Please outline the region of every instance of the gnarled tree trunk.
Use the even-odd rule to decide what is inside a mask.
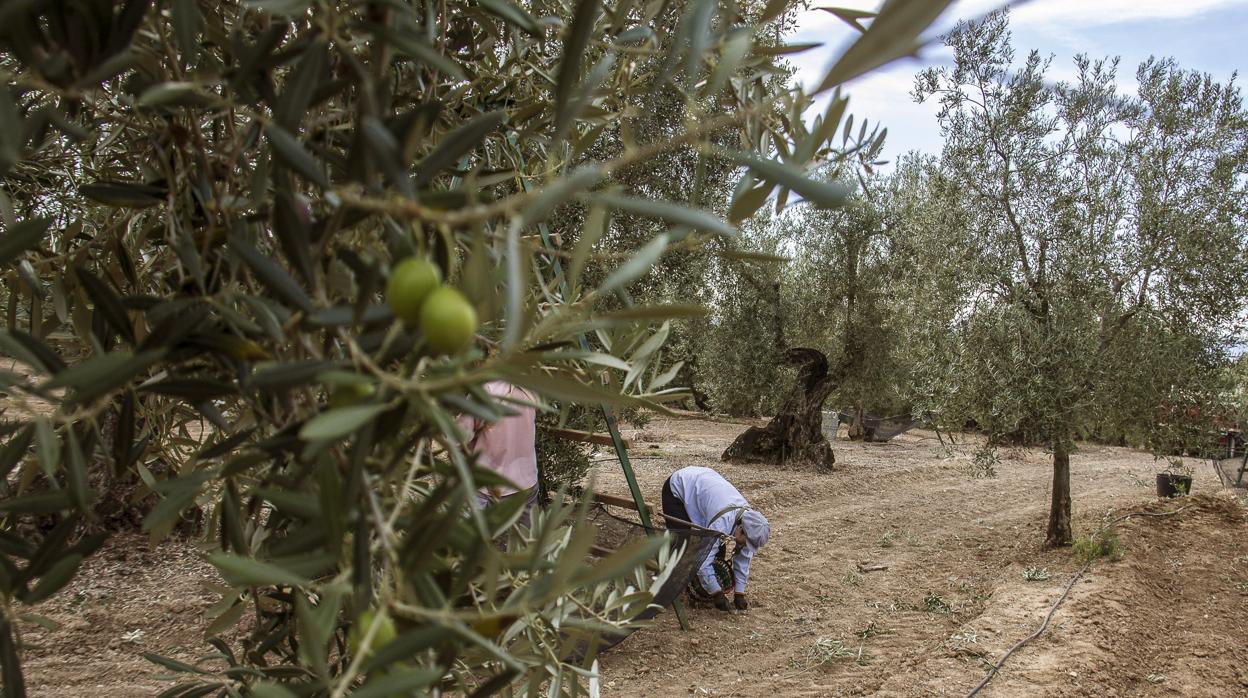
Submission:
[[[793,393],[784,401],[775,417],[764,427],[751,427],[735,439],[722,456],[722,461],[738,463],[795,463],[810,464],[829,470],[834,466],[835,460],[831,446],[822,432],[822,418],[821,407],[840,379],[840,373],[830,374],[826,356],[818,350],[807,348],[791,348],[784,353],[786,362],[799,367],[799,378]]]

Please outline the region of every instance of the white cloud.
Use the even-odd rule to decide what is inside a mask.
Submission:
[[[1146,20],[1184,19],[1201,15],[1214,10],[1237,6],[1248,6],[1248,0],[1033,0],[1014,8],[1011,15],[1019,22],[1054,24],[1073,24],[1082,28]],[[962,0],[953,6],[951,13],[965,17],[981,14],[1001,5],[997,0]]]
[[[1074,78],[1071,56],[1082,51],[1094,57],[1125,54],[1129,56],[1119,68],[1118,83],[1123,93],[1134,94],[1134,60],[1142,59],[1153,46],[1129,47],[1105,42],[1097,29],[1128,22],[1146,23],[1140,37],[1177,36],[1190,37],[1208,29],[1213,17],[1202,23],[1196,20],[1214,11],[1248,7],[1248,0],[1033,0],[1012,8],[1011,26],[1017,38],[1021,33],[1029,37],[1019,46],[1020,54],[1033,46],[1055,57],[1049,76],[1054,81]],[[884,156],[891,160],[912,149],[937,153],[941,144],[935,104],[915,104],[910,97],[915,72],[926,66],[949,64],[951,53],[938,43],[928,47],[918,60],[904,60],[855,80],[844,86],[851,99],[850,112],[873,123],[880,122],[889,129]],[[820,42],[822,47],[788,58],[797,70],[797,78],[809,88],[818,83],[837,56],[855,39],[858,33],[830,13],[812,9],[799,17],[797,28],[789,42]],[[974,18],[1002,5],[1001,0],[957,0],[932,30],[932,34],[952,28],[959,19]],[[830,0],[827,4],[871,11],[879,7],[879,0]],[[1197,63],[1193,67],[1219,70],[1220,66]],[[827,107],[824,99],[806,117]]]

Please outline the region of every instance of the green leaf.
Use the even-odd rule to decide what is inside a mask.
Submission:
[[[116,291],[107,283],[81,266],[76,266],[75,271],[77,278],[95,306],[95,310],[102,315],[109,325],[131,344],[135,342],[134,328],[125,307]]]
[[[590,200],[597,204],[607,206],[643,217],[662,219],[667,222],[725,236],[735,236],[738,232],[735,227],[707,211],[687,207],[670,201],[640,198],[605,193],[592,195]]]
[[[55,476],[60,467],[61,461],[61,441],[56,435],[50,421],[44,416],[35,421],[36,449],[36,456],[45,474],[49,481],[55,481]]]
[[[82,512],[89,515],[91,511],[91,502],[93,495],[87,476],[85,458],[74,427],[70,427],[67,433],[66,449],[67,453],[67,488],[74,505]]]
[[[287,390],[306,383],[323,372],[345,366],[340,362],[313,360],[274,364],[258,368],[251,376],[249,383],[254,388],[267,392],[275,392]]]
[[[308,586],[308,580],[277,565],[226,553],[215,553],[208,556],[208,561],[218,568],[228,583],[235,587],[280,585],[297,586]]]
[[[60,623],[39,614],[27,612],[19,614],[19,619],[23,621],[38,625],[49,631],[55,631],[63,627]]]
[[[195,455],[195,460],[211,460],[231,454],[255,432],[255,428],[248,428],[239,431],[204,447],[200,452]]]
[[[35,435],[35,425],[27,424],[11,436],[0,449],[0,477],[6,477],[21,460],[25,455]]]
[[[171,530],[173,524],[181,514],[199,495],[203,484],[212,478],[212,472],[202,471],[186,476],[148,484],[164,496],[152,509],[144,519],[143,529],[152,533],[153,539],[159,540]],[[145,469],[140,469],[141,477]],[[151,478],[145,477],[145,483]]]
[[[4,698],[26,698],[25,686],[21,668],[22,664],[12,626],[6,618],[0,621],[0,680],[2,684]]]
[[[29,605],[34,605],[50,597],[59,591],[72,580],[83,560],[83,556],[79,554],[71,554],[57,561],[22,598],[23,602]]]
[[[315,283],[314,265],[311,258],[311,226],[304,207],[287,187],[283,186],[278,189],[273,204],[272,228],[281,245],[283,253],[305,283],[311,285]]]
[[[125,71],[135,67],[140,61],[138,51],[128,48],[113,55],[96,65],[89,67],[82,77],[75,84],[80,88],[93,88],[106,81],[116,77]]]
[[[590,405],[631,403],[631,399],[605,387],[586,384],[570,378],[542,373],[531,373],[504,366],[499,369],[506,380],[515,384],[535,391],[545,397],[557,400],[563,400]]]
[[[445,628],[434,624],[427,624],[403,633],[391,642],[371,653],[361,666],[361,671],[367,674],[401,660],[406,660],[429,648],[437,646],[453,638],[452,633]]]
[[[155,363],[164,355],[164,350],[154,350],[132,355],[128,352],[121,351],[98,355],[59,373],[47,381],[42,387],[47,390],[65,387],[74,390],[74,400],[82,404],[89,403],[111,391],[124,385]]]
[[[0,331],[0,351],[32,367],[50,374],[56,374],[66,369],[64,361],[43,341],[19,330],[6,331]]]
[[[685,363],[684,361],[678,361],[666,371],[653,379],[647,387],[648,390],[653,391],[661,389],[675,379],[681,369]]]
[[[284,16],[295,16],[305,14],[312,3],[311,0],[244,0],[244,6],[253,10]]]
[[[37,514],[48,514],[60,512],[72,507],[68,493],[63,490],[54,490],[8,499],[0,502],[0,513]]]
[[[492,14],[536,38],[542,38],[543,34],[541,26],[527,11],[509,0],[478,0],[479,5]]]
[[[605,81],[614,65],[616,58],[614,52],[606,52],[593,66],[588,77],[576,90],[567,108],[565,118],[560,128],[555,133],[554,139],[560,140],[564,137],[565,133],[589,106],[594,94]],[[577,153],[582,150],[583,146],[577,144]],[[590,136],[589,141],[595,140]]]
[[[335,627],[342,596],[340,592],[331,592],[321,597],[315,606],[304,593],[296,593],[295,604],[297,619],[297,631],[299,639],[299,656],[304,665],[310,665],[316,674],[327,679],[331,677],[327,659],[327,646],[331,635]]]
[[[177,660],[152,653],[143,653],[143,657],[149,661],[176,672],[187,673],[207,674],[210,673],[193,666]]]
[[[585,52],[593,32],[600,9],[600,0],[578,0],[573,20],[564,37],[564,50],[560,64],[555,93],[555,117],[553,125],[556,132],[563,132],[572,119],[571,102],[584,60]]]
[[[788,257],[758,252],[730,249],[716,252],[717,256],[724,258],[745,261],[771,263],[783,263],[793,261]]]
[[[775,19],[788,10],[792,0],[769,0],[764,7],[759,19],[759,25],[765,25]]]
[[[599,294],[604,295],[611,291],[624,286],[646,274],[663,254],[669,241],[669,236],[665,233],[657,236],[640,249],[635,255],[614,271],[607,277],[598,289]]]
[[[592,164],[583,166],[555,180],[540,190],[521,213],[523,220],[522,226],[527,227],[545,219],[552,210],[567,202],[582,191],[592,188],[605,178],[606,172],[601,166]]]
[[[205,629],[205,633],[215,635],[223,633],[236,625],[248,609],[244,603],[236,601],[226,610],[214,619]]]
[[[841,182],[827,182],[810,177],[799,168],[792,165],[756,156],[752,154],[738,151],[723,151],[723,156],[737,163],[748,167],[761,178],[774,182],[795,192],[819,208],[837,208],[846,201],[852,192],[852,187]]]
[[[692,304],[668,304],[664,305],[635,306],[618,310],[603,314],[598,318],[613,321],[659,321],[669,319],[706,317],[709,312],[706,307]]]
[[[281,300],[309,315],[315,311],[315,307],[304,289],[277,263],[261,253],[248,240],[231,234],[228,241],[229,247],[243,259],[259,281]]]
[[[570,288],[575,289],[580,280],[581,274],[593,248],[605,233],[609,226],[609,221],[606,209],[601,206],[591,206],[585,217],[581,232],[574,247],[569,266],[568,281]]]
[[[227,480],[223,488],[222,495],[218,505],[223,547],[228,545],[227,551],[231,550],[237,554],[249,554],[249,550],[243,523],[244,519],[241,513],[237,493],[232,481]]]
[[[562,351],[560,352],[547,352],[542,355],[543,361],[571,361],[576,360],[626,371],[631,367],[627,362],[610,354],[588,351]]]
[[[670,322],[665,321],[660,328],[629,356],[629,361],[633,364],[624,379],[623,386],[625,390],[643,373],[648,364],[647,359],[665,343],[670,333]]]
[[[636,26],[619,33],[614,40],[615,44],[621,46],[629,44],[637,44],[646,41],[651,41],[655,39],[656,35],[654,30],[648,26]]]
[[[6,175],[10,169],[22,159],[25,146],[24,140],[18,135],[24,133],[24,124],[16,102],[10,89],[6,86],[0,89],[0,133],[4,134],[0,139],[0,177]]]
[[[471,152],[506,119],[506,112],[500,110],[479,114],[442,138],[437,145],[416,167],[416,174],[412,183],[418,188],[425,186],[439,173],[455,164],[465,155]]]
[[[774,189],[774,185],[765,182],[741,191],[733,200],[729,213],[729,221],[736,223],[751,217],[763,206]]]
[[[703,56],[709,43],[710,28],[717,2],[713,0],[693,0],[687,4],[688,10],[680,25],[683,34],[680,38],[686,45],[686,77],[690,85],[695,84],[701,75]]]
[[[286,490],[260,488],[254,491],[256,496],[268,502],[278,509],[283,515],[311,520],[318,518],[322,514],[319,499],[311,494]]]
[[[706,87],[705,94],[709,96],[714,96],[719,94],[727,83],[728,79],[735,75],[743,62],[748,55],[753,44],[753,30],[746,27],[738,27],[730,31],[722,49],[719,58]]]
[[[611,555],[592,567],[585,568],[573,577],[572,585],[577,588],[591,587],[601,582],[630,576],[635,570],[657,555],[659,551],[666,543],[663,537],[642,537],[627,544]]]
[[[402,161],[402,147],[389,129],[378,119],[370,115],[363,118],[362,123],[364,139],[374,159],[392,185],[404,196],[409,198],[415,196],[415,189],[406,167]]]
[[[814,49],[822,47],[823,43],[813,42],[808,43],[788,44],[781,44],[773,46],[760,46],[755,48],[754,53],[758,55],[770,56],[791,55],[805,52]]]
[[[465,80],[466,76],[462,68],[454,61],[443,54],[424,37],[419,28],[402,29],[388,27],[377,32],[392,44],[397,51],[411,58],[443,73],[457,80]]]
[[[23,221],[9,228],[0,239],[0,266],[5,266],[15,260],[24,252],[39,245],[43,239],[51,222],[52,218],[42,217]]]
[[[885,3],[865,33],[852,44],[830,69],[813,94],[818,94],[899,58],[916,53],[919,47],[918,37],[925,30],[946,10],[953,0],[931,0],[927,2],[903,2],[892,0]]]
[[[301,439],[308,441],[333,440],[352,434],[374,419],[377,415],[386,410],[389,406],[382,404],[352,406],[332,409],[317,415],[303,425],[299,433]]]
[[[286,82],[285,87],[274,108],[275,119],[283,127],[296,132],[305,117],[317,88],[325,81],[329,63],[329,47],[325,41],[316,41],[306,48]]]
[[[197,57],[199,49],[198,36],[202,28],[203,22],[198,5],[198,0],[173,0],[171,7],[175,38],[181,53],[188,63],[194,63]]]
[[[838,87],[829,103],[828,108],[821,120],[818,120],[807,141],[799,145],[799,149],[795,153],[796,157],[803,161],[810,159],[823,144],[827,143],[834,137],[847,108],[849,100],[848,96],[842,96]]]
[[[127,208],[147,208],[164,202],[167,191],[162,187],[134,182],[100,181],[95,183],[78,186],[79,193],[88,199],[114,207]]]
[[[155,84],[143,91],[136,101],[136,106],[142,109],[155,109],[165,107],[207,107],[215,103],[216,99],[210,95],[203,93],[195,83],[180,81],[172,81]]]
[[[265,132],[273,149],[273,154],[293,171],[322,188],[330,188],[330,183],[321,165],[294,135],[275,123],[270,122],[265,128]]]
[[[866,28],[862,24],[860,20],[865,19],[869,19],[875,17],[877,13],[838,7],[822,7],[815,8],[829,13],[835,16],[853,28],[860,32],[865,32]]]

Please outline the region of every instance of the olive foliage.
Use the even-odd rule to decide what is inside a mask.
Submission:
[[[1033,50],[1016,67],[1005,12],[997,12],[980,21],[963,22],[944,39],[954,52],[954,66],[924,70],[916,80],[915,97],[936,100],[946,146],[932,169],[954,217],[923,222],[947,263],[934,261],[949,276],[932,278],[954,295],[956,352],[931,354],[953,360],[946,368],[967,415],[994,434],[1021,434],[1052,449],[1054,468],[1047,541],[1055,546],[1071,542],[1070,454],[1076,438],[1102,430],[1122,432],[1127,424],[1173,428],[1162,412],[1209,419],[1208,403],[1219,360],[1242,320],[1234,310],[1248,300],[1248,236],[1248,121],[1238,86],[1183,70],[1171,60],[1151,59],[1138,66],[1136,95],[1119,93],[1116,60],[1075,57],[1075,79],[1052,84],[1045,79],[1051,61]]]
[[[595,639],[631,622],[671,570],[675,553],[654,537],[587,565],[593,534],[574,507],[558,503],[525,529],[514,501],[481,509],[473,493],[498,478],[465,454],[456,415],[498,419],[508,408],[481,389],[487,380],[510,380],[537,395],[541,404],[652,407],[682,394],[654,364],[672,321],[701,314],[689,302],[638,306],[627,291],[657,264],[737,234],[736,224],[770,201],[839,206],[848,187],[807,174],[816,162],[839,158],[840,112],[802,120],[821,92],[918,48],[921,33],[948,3],[890,2],[811,92],[784,83],[783,56],[796,49],[776,40],[798,3],[455,0],[440,2],[296,0],[89,0],[74,3],[12,2],[0,6],[0,251],[7,321],[0,346],[14,364],[1,375],[8,395],[0,456],[0,660],[5,696],[22,697],[21,630],[39,603],[62,590],[106,536],[97,505],[120,486],[155,541],[193,517],[226,586],[206,628],[214,654],[194,664],[154,655],[150,659],[184,678],[164,695],[335,696],[458,692],[576,695],[593,675]],[[382,296],[391,268],[414,254],[434,261],[444,281],[469,297],[481,322],[473,347],[452,352],[439,324],[397,322]],[[704,192],[711,171],[734,179],[730,191]]]

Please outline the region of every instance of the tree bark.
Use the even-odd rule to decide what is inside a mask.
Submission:
[[[1069,446],[1059,441],[1053,448],[1053,467],[1052,496],[1046,542],[1047,546],[1053,547],[1070,545],[1073,539],[1071,523],[1070,468]]]
[[[850,440],[858,441],[864,440],[866,436],[865,416],[865,408],[861,400],[857,400],[854,404],[854,411],[853,418],[849,426],[847,435]]]
[[[835,459],[831,446],[822,432],[822,406],[842,376],[842,372],[829,373],[827,360],[823,353],[810,348],[793,348],[784,353],[786,362],[800,367],[798,384],[771,421],[764,427],[751,427],[735,439],[722,456],[722,461],[738,463],[790,463],[811,464],[823,469],[833,469]]]

